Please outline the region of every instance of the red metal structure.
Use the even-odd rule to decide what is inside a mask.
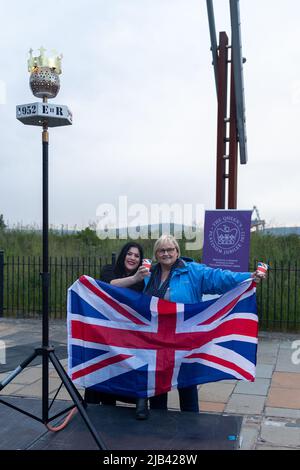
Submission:
[[[245,113],[243,79],[240,31],[239,8],[239,0],[230,0],[230,7],[232,27],[232,45],[229,47],[229,40],[226,32],[219,32],[219,45],[217,45],[212,0],[207,0],[207,8],[210,28],[211,44],[216,85],[218,106],[217,129],[216,187],[216,209],[237,209],[237,180],[238,158],[238,147],[240,150],[240,160],[243,165],[247,162],[247,155],[245,121]]]
[[[218,61],[217,63],[218,73],[218,85],[217,89],[218,109],[217,132],[216,191],[216,209],[225,209],[227,204],[227,209],[236,209],[237,205],[237,153],[238,149],[236,111],[236,102],[235,97],[233,64],[232,60],[228,61],[228,38],[226,32],[221,32],[219,36]],[[231,65],[230,82],[230,117],[228,118],[227,107],[228,109],[228,86],[229,64]]]

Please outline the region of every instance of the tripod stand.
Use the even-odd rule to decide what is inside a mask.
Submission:
[[[42,144],[43,170],[43,192],[42,196],[43,218],[42,236],[43,270],[41,274],[42,286],[42,345],[40,346],[0,383],[0,391],[2,390],[35,359],[38,357],[42,357],[42,416],[41,418],[1,399],[0,402],[7,406],[16,410],[46,425],[55,419],[76,407],[77,408],[99,448],[103,451],[106,447],[90,420],[85,410],[86,404],[70,379],[56,356],[54,348],[49,345],[49,287],[50,275],[49,270],[48,237],[49,226],[48,217],[48,148],[49,144],[48,121],[43,121]],[[49,408],[49,361],[51,362],[62,382],[69,394],[73,402],[71,406],[53,416],[49,417],[49,411],[56,397],[55,396]],[[43,97],[43,102],[47,104],[47,98]]]

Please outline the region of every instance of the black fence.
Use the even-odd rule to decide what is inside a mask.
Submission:
[[[297,262],[293,262],[273,261],[270,266],[269,274],[267,279],[259,284],[257,290],[257,295],[258,313],[261,329],[269,329],[279,331],[287,331],[300,332],[300,268]],[[256,265],[254,262],[253,269]]]
[[[42,257],[5,257],[3,251],[0,251],[0,316],[11,317],[38,317],[42,312],[42,286],[40,274],[42,270]],[[57,319],[66,319],[67,289],[83,274],[85,274],[99,279],[102,266],[109,263],[115,264],[115,253],[112,253],[111,258],[91,257],[59,257],[49,258],[50,285],[49,290],[49,308],[50,318]]]
[[[272,261],[267,280],[257,285],[257,293],[258,312],[261,329],[266,329],[282,331],[300,331],[300,268],[297,263]],[[5,257],[4,253],[0,251],[0,316],[11,317],[38,317],[42,311],[42,292],[40,274],[42,267],[42,258],[30,257]],[[66,319],[66,305],[67,289],[80,275],[85,274],[98,279],[103,265],[116,262],[114,252],[110,258],[89,257],[85,258],[74,257],[70,258],[49,258],[49,269],[51,278],[49,295],[50,299],[50,318],[57,319]],[[252,261],[250,270],[254,271],[256,264],[256,260]]]

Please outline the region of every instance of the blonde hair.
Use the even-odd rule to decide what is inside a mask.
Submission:
[[[180,248],[178,243],[176,239],[173,235],[168,234],[164,234],[160,237],[158,238],[154,245],[153,252],[153,257],[156,261],[156,254],[159,249],[167,242],[169,242],[173,244],[177,251],[178,255],[179,258],[180,256]]]

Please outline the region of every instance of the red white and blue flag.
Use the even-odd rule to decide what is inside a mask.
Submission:
[[[84,275],[68,289],[68,340],[69,374],[76,385],[125,396],[136,397],[149,397],[163,393],[175,388],[182,388],[192,385],[227,379],[254,381],[256,360],[258,325],[256,309],[256,299],[255,284],[250,278],[217,299],[192,304],[175,303],[105,283]]]

